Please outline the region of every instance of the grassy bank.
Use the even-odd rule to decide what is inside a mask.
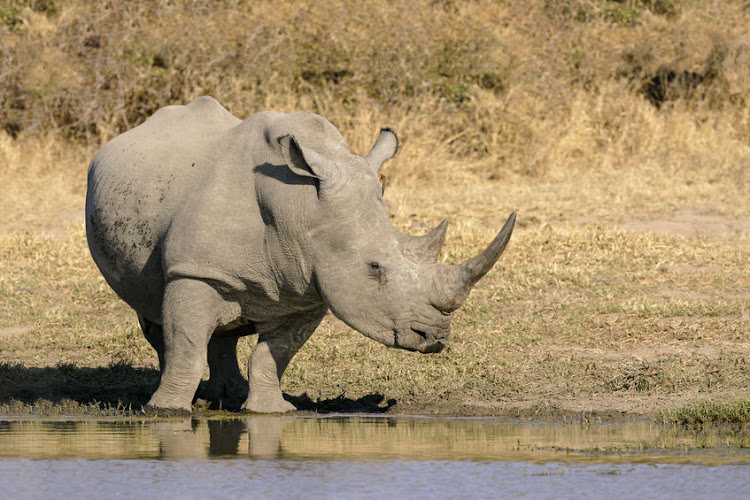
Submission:
[[[448,215],[452,221],[442,259],[454,263],[474,253],[490,240],[510,210],[519,211],[519,226],[505,255],[455,316],[451,347],[439,355],[422,356],[378,346],[329,316],[292,363],[281,386],[301,407],[316,410],[358,408],[388,412],[546,416],[592,414],[653,416],[711,399],[744,405],[750,398],[750,202],[750,36],[750,10],[741,2],[646,1],[474,2],[371,2],[366,9],[349,2],[276,2],[271,6],[230,2],[0,2],[0,174],[4,186],[0,210],[0,410],[27,411],[41,398],[40,408],[125,408],[145,403],[156,380],[156,357],[140,333],[133,313],[108,289],[87,253],[83,224],[86,163],[103,142],[138,123],[161,106],[211,93],[241,118],[263,109],[317,111],[337,125],[355,152],[366,153],[381,126],[392,126],[402,139],[398,156],[386,165],[386,202],[396,225],[407,233],[421,233]],[[241,340],[241,360],[248,358],[255,339]]]
[[[750,401],[718,402],[706,400],[683,407],[662,411],[660,420],[664,423],[670,425],[676,425],[699,431],[718,425],[739,428],[746,428],[750,419]]]

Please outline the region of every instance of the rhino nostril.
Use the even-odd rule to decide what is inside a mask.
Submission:
[[[419,330],[412,327],[411,330],[415,333],[426,339],[427,339],[427,333],[424,332]]]

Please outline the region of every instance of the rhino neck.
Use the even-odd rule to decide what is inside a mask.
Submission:
[[[262,241],[263,262],[267,263],[270,282],[263,289],[275,290],[268,295],[277,300],[303,297],[307,300],[312,299],[323,302],[313,285],[313,266],[310,257],[315,245],[314,234],[324,217],[321,211],[316,189],[312,183],[290,183],[286,177],[285,167],[267,165],[256,168],[256,196],[259,215],[262,222],[262,235],[255,241]]]
[[[311,295],[312,272],[306,252],[304,242],[294,237],[290,237],[288,229],[284,231],[275,226],[266,226],[263,241],[263,249],[266,261],[269,265],[270,275],[272,282],[271,286],[266,287],[273,299],[280,300],[284,297],[289,298],[293,296],[306,296]]]

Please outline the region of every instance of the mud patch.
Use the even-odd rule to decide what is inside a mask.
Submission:
[[[539,358],[554,356],[570,355],[584,360],[610,360],[628,363],[656,363],[666,358],[682,357],[686,358],[700,356],[706,360],[714,360],[718,359],[727,352],[750,357],[750,343],[721,341],[705,345],[683,345],[677,344],[621,349],[594,348],[569,346],[539,347],[534,350],[534,355]],[[675,319],[672,323],[677,327],[682,326],[685,319]]]
[[[717,401],[728,401],[741,400],[750,397],[750,391],[716,391],[709,394],[695,390],[669,394],[624,393],[566,396],[529,396],[503,399],[495,401],[465,400],[461,401],[443,401],[427,403],[399,403],[388,410],[387,414],[403,415],[414,414],[426,415],[483,416],[496,416],[508,418],[559,419],[574,417],[586,419],[639,418],[656,418],[660,411],[684,407],[703,401],[708,397]]]
[[[12,327],[0,328],[0,340],[7,338],[19,336],[29,333],[34,329],[30,326],[18,326]]]
[[[620,223],[616,227],[623,230],[673,236],[681,236],[689,238],[747,238],[750,225],[750,217],[730,217],[709,211],[687,210],[681,210],[661,217],[647,218]]]

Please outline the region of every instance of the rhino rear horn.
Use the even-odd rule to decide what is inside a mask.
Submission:
[[[399,143],[397,136],[390,128],[382,128],[378,138],[365,158],[369,164],[375,171],[377,173],[385,162],[393,157],[396,153],[398,149]]]
[[[458,308],[468,296],[473,286],[492,268],[504,251],[510,239],[515,225],[516,215],[514,211],[509,217],[500,231],[491,243],[479,254],[458,265],[448,267],[443,273],[437,296],[431,300],[438,309],[449,312]]]
[[[403,247],[405,252],[420,262],[426,263],[435,262],[438,258],[442,249],[446,236],[449,220],[447,218],[425,235],[413,237],[408,235]]]

